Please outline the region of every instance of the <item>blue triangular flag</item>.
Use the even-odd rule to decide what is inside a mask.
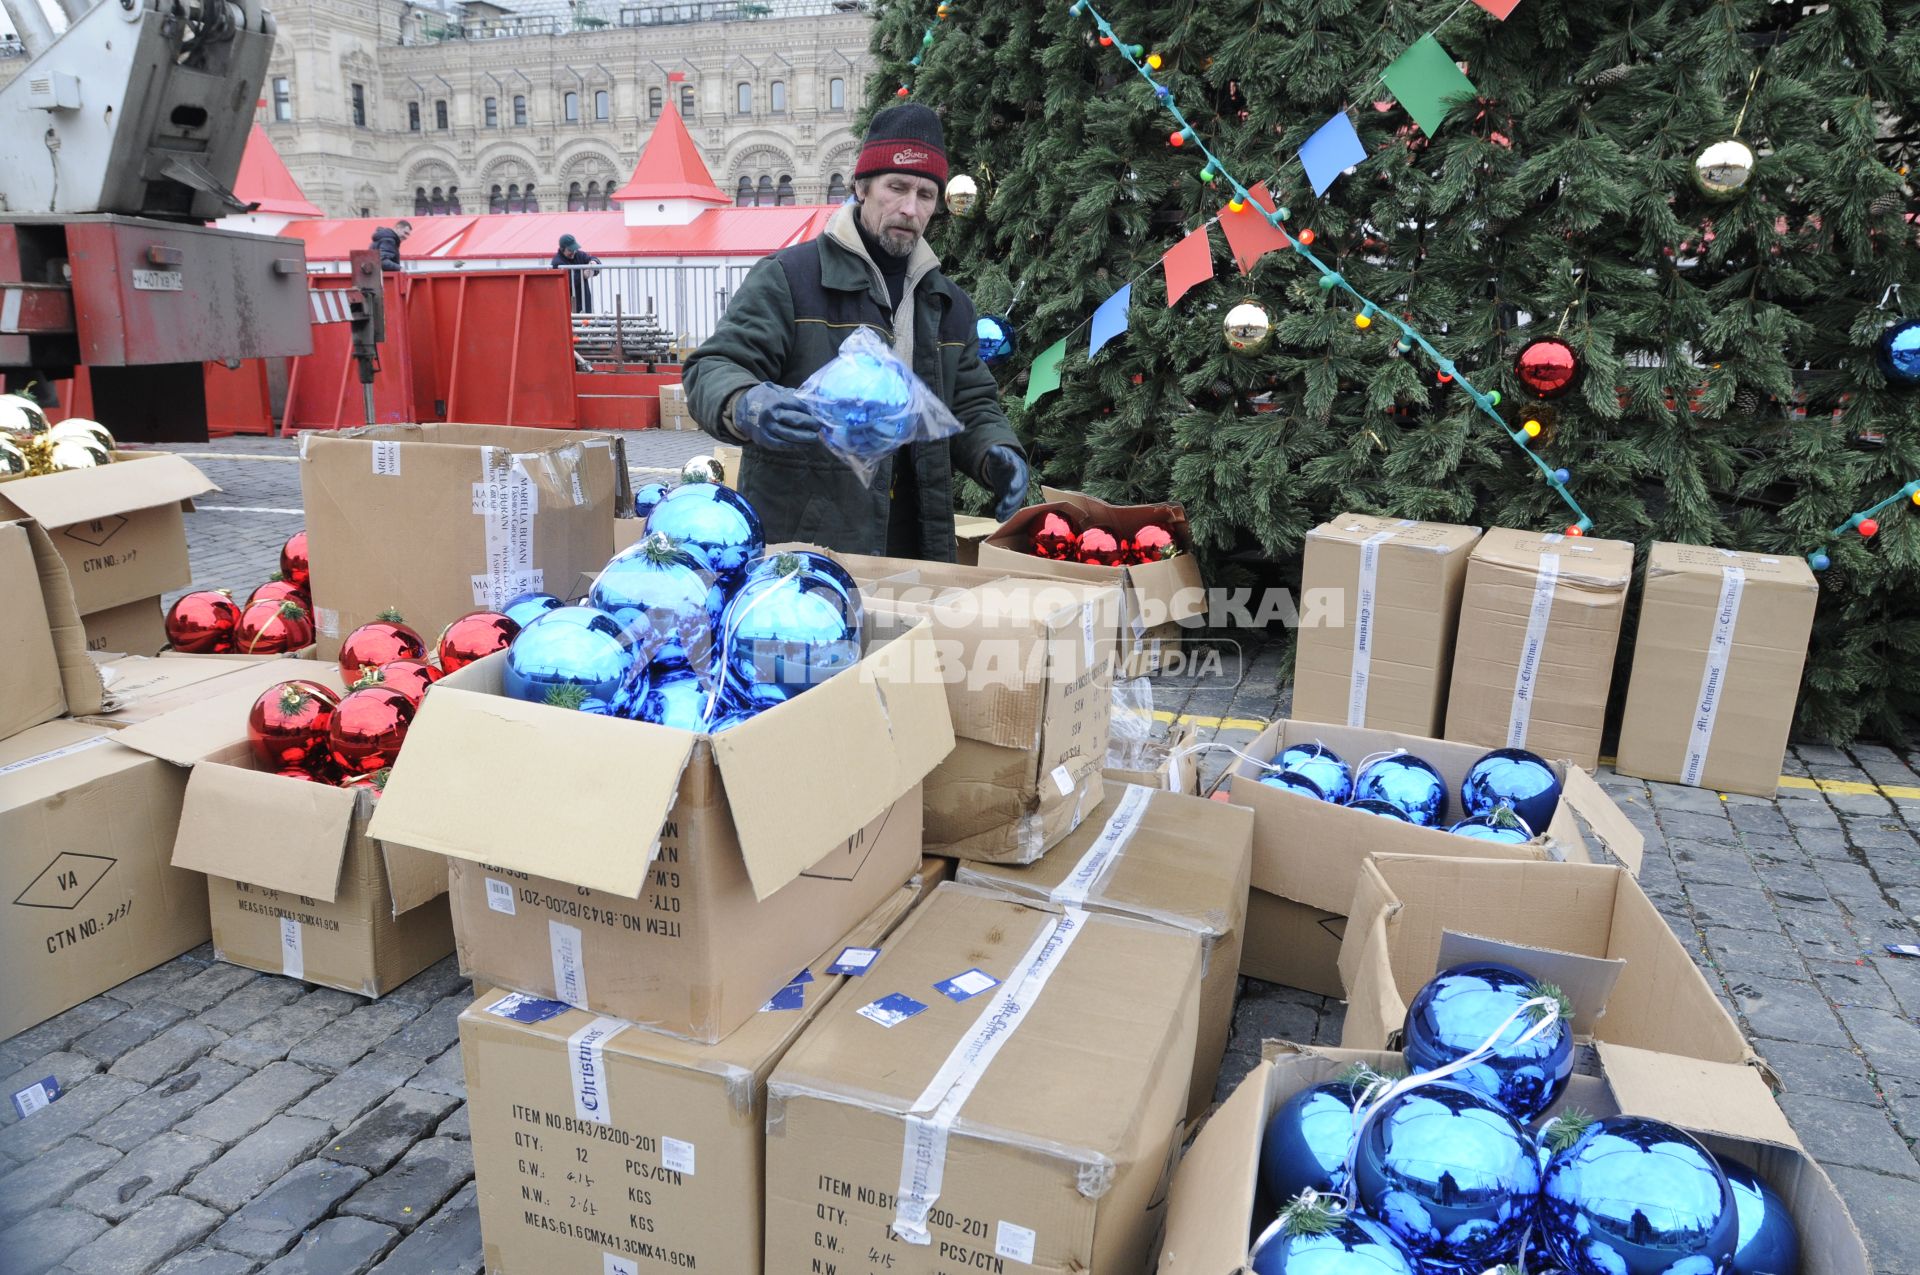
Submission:
[[[1089,358],[1097,354],[1106,343],[1127,330],[1131,297],[1130,283],[1104,301],[1092,318]]]
[[[1364,161],[1368,154],[1349,117],[1344,111],[1327,120],[1303,145],[1299,155],[1316,196],[1321,195],[1343,171]]]

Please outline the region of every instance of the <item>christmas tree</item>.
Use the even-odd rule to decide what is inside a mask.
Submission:
[[[1756,0],[1295,1],[1291,3],[966,3],[889,2],[879,15],[874,108],[903,88],[945,116],[949,156],[981,189],[973,213],[936,222],[934,245],[984,313],[1010,313],[1021,348],[1000,370],[1010,414],[1048,482],[1118,501],[1181,500],[1210,563],[1296,561],[1306,531],[1341,510],[1557,532],[1578,520],[1547,474],[1558,469],[1596,537],[1709,544],[1784,555],[1830,554],[1802,701],[1801,730],[1831,739],[1894,731],[1920,707],[1920,508],[1890,508],[1874,537],[1832,530],[1920,476],[1920,391],[1889,382],[1873,356],[1883,329],[1920,313],[1920,248],[1907,173],[1920,133],[1920,6],[1871,0],[1813,4]],[[1243,275],[1218,224],[1210,230],[1214,275],[1168,306],[1163,254],[1227,210],[1236,184],[1267,183],[1288,232],[1382,312],[1369,312],[1291,247],[1265,254]],[[1517,351],[1540,336],[1565,341],[1583,366],[1572,394],[1542,406],[1513,371]],[[1344,113],[1366,157],[1316,196],[1298,156],[1310,136]],[[1381,73],[1430,34],[1471,80],[1467,89],[1411,88]],[[1272,316],[1271,341],[1253,353],[1229,351],[1221,321],[1249,300]],[[1126,331],[1089,359],[1088,318],[1124,284],[1133,284]],[[1028,401],[1033,358],[1065,337],[1059,389]],[[1443,382],[1427,348],[1401,349],[1399,318],[1419,331],[1459,374]],[[1755,157],[1750,176],[1715,164],[1736,139]],[[1509,434],[1537,419],[1537,466]],[[1174,146],[1176,105],[1193,130]]]

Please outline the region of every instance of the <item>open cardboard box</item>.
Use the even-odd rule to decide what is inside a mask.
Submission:
[[[463,961],[477,978],[713,1043],[740,1025],[801,965],[908,879],[920,862],[920,781],[953,747],[953,731],[928,622],[899,627],[870,616],[867,653],[856,666],[716,737],[520,701],[501,692],[504,651],[445,676],[426,697],[372,819],[371,835],[455,859],[450,884]]]
[[[0,740],[65,715],[79,716],[99,711],[105,694],[100,674],[86,653],[84,631],[67,567],[48,532],[38,524],[25,520],[0,523],[0,590],[8,600],[0,613]]]
[[[453,950],[445,864],[439,857],[398,844],[376,842],[367,831],[375,796],[368,790],[339,788],[258,770],[244,735],[247,713],[266,683],[298,676],[340,689],[339,671],[329,665],[289,660],[241,668],[243,685],[124,730],[116,738],[125,745],[190,771],[171,863],[206,875],[215,953],[228,962],[377,998]]]
[[[253,656],[168,654],[157,657],[94,653],[91,658],[106,689],[104,701],[97,712],[85,715],[85,719],[122,727],[136,725],[213,696],[250,688],[257,692],[281,681],[310,674],[313,664],[285,662],[294,657],[284,654]]]
[[[1800,1231],[1803,1275],[1870,1275],[1872,1268],[1863,1243],[1830,1178],[1800,1146],[1759,1077],[1747,1068],[1663,1056],[1604,1044],[1597,1049],[1600,1075],[1575,1075],[1550,1114],[1575,1109],[1597,1116],[1625,1113],[1661,1119],[1693,1132],[1713,1153],[1751,1167],[1782,1195]],[[1405,1068],[1400,1054],[1266,1042],[1264,1058],[1196,1136],[1174,1178],[1157,1275],[1244,1275],[1251,1270],[1250,1244],[1273,1219],[1258,1210],[1257,1185],[1262,1137],[1272,1112],[1301,1089],[1335,1078],[1357,1062],[1375,1068]]]

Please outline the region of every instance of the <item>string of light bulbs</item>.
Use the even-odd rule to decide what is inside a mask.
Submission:
[[[937,40],[941,28],[939,24],[946,21],[952,15],[952,6],[949,0],[941,0],[937,7],[934,22],[930,23],[923,34],[920,48],[910,60],[909,67],[917,71]],[[911,86],[903,81],[896,91],[896,97],[906,100],[911,94]]]
[[[1920,506],[1920,479],[1907,483],[1892,495],[1865,510],[1852,514],[1847,521],[1831,531],[1827,538],[1830,542],[1851,532],[1870,539],[1880,530],[1878,516],[1892,506],[1908,501]],[[1807,554],[1808,565],[1816,572],[1826,571],[1832,563],[1826,550],[1822,549]]]

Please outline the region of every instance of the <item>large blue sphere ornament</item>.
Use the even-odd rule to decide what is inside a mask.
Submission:
[[[1289,746],[1276,755],[1272,762],[1282,771],[1295,772],[1311,780],[1329,802],[1345,804],[1351,799],[1353,789],[1351,768],[1336,754],[1318,743],[1307,743]]]
[[[1416,1266],[1406,1249],[1388,1229],[1375,1222],[1351,1213],[1311,1227],[1294,1227],[1277,1222],[1256,1243],[1250,1266],[1255,1275],[1416,1275]]]
[[[721,619],[719,639],[730,690],[741,703],[760,710],[785,701],[857,663],[862,653],[862,620],[857,603],[850,603],[839,581],[808,567],[798,555],[781,554],[764,570],[751,575],[728,602]]]
[[[709,703],[712,697],[697,675],[689,670],[680,669],[658,673],[644,694],[637,699],[629,714],[637,719],[693,733],[710,733]],[[717,720],[726,717],[726,706],[715,702],[711,720]]]
[[[1366,1214],[1384,1224],[1421,1262],[1455,1264],[1477,1273],[1513,1257],[1533,1216],[1541,1176],[1533,1143],[1521,1125],[1497,1103],[1464,1086],[1436,1081],[1391,1098],[1368,1120],[1360,1136],[1355,1163],[1355,1196]]]
[[[820,396],[819,413],[826,424],[824,440],[834,451],[874,463],[911,441],[915,418],[912,388],[904,368],[895,360],[860,351],[842,351],[823,371],[815,386]]]
[[[1354,800],[1348,803],[1348,808],[1358,811],[1392,819],[1402,822],[1411,823],[1409,815],[1399,806],[1384,800],[1368,798]]]
[[[760,519],[749,503],[734,490],[714,483],[692,482],[673,487],[647,518],[647,534],[664,533],[676,542],[701,553],[725,587],[736,583],[749,564],[764,552],[765,540]]]
[[[1733,1193],[1738,1218],[1737,1240],[1729,1275],[1796,1275],[1800,1268],[1800,1244],[1796,1225],[1784,1200],[1752,1170],[1732,1160],[1716,1158]]]
[[[809,550],[784,550],[780,553],[761,558],[749,566],[746,578],[751,579],[758,575],[772,574],[779,572],[782,558],[789,557],[797,559],[802,567],[829,580],[838,586],[848,602],[855,616],[863,621],[864,613],[860,585],[846,568],[829,556]]]
[[[1416,1074],[1435,1070],[1475,1052],[1522,1004],[1543,994],[1536,981],[1518,969],[1492,961],[1459,965],[1439,973],[1418,992],[1408,1008],[1404,1029],[1407,1066]],[[1523,1045],[1515,1042],[1544,1015],[1530,1011],[1506,1025],[1491,1055],[1447,1078],[1491,1098],[1524,1123],[1533,1121],[1561,1095],[1572,1073],[1574,1044],[1571,1026],[1564,1018]]]
[[[990,368],[995,367],[1004,362],[1016,352],[1018,344],[1014,328],[1006,318],[988,314],[978,316],[976,326],[978,353],[981,362]]]
[[[1532,839],[1529,832],[1516,821],[1502,824],[1495,815],[1486,815],[1465,819],[1453,825],[1447,830],[1454,834],[1505,844],[1524,844]]]
[[[646,483],[635,489],[634,506],[634,516],[643,519],[647,518],[655,507],[665,498],[671,486],[665,483]]]
[[[589,594],[590,604],[610,614],[634,635],[639,659],[650,662],[656,670],[688,667],[711,674],[712,636],[726,599],[712,571],[698,550],[675,544],[665,533],[653,532],[615,557],[598,575]]]
[[[509,601],[501,611],[523,629],[540,615],[565,605],[557,596],[542,592],[531,592],[521,594]]]
[[[1261,1147],[1260,1182],[1272,1200],[1291,1200],[1304,1191],[1345,1194],[1346,1187],[1345,1165],[1355,1126],[1354,1109],[1366,1087],[1363,1081],[1340,1079],[1307,1087],[1280,1104],[1269,1119]]]
[[[1441,824],[1447,809],[1446,784],[1436,769],[1424,760],[1406,753],[1399,753],[1369,763],[1355,776],[1353,799],[1356,803],[1363,800],[1383,801],[1400,809],[1410,822],[1429,827]]]
[[[1326,795],[1313,780],[1296,771],[1268,771],[1260,774],[1258,782],[1264,785],[1308,797],[1320,801],[1327,801]]]
[[[1737,1245],[1740,1221],[1732,1189],[1712,1155],[1689,1134],[1658,1121],[1636,1116],[1610,1116],[1594,1121],[1574,1142],[1551,1156],[1541,1189],[1537,1225],[1553,1258],[1573,1275],[1714,1275],[1727,1271]]]
[[[1904,318],[1885,330],[1875,344],[1875,358],[1877,366],[1892,386],[1903,388],[1920,387],[1920,319]]]
[[[649,678],[645,666],[636,660],[633,639],[617,620],[593,607],[559,607],[537,617],[513,637],[502,674],[504,692],[514,698],[605,715],[623,715],[645,690]]]
[[[1465,816],[1486,816],[1503,806],[1514,811],[1534,834],[1544,832],[1556,811],[1562,786],[1551,767],[1540,757],[1523,749],[1503,748],[1488,752],[1471,767],[1462,783],[1460,795]]]

